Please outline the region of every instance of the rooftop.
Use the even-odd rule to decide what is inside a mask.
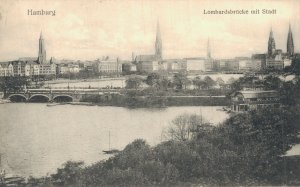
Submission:
[[[239,91],[234,94],[233,96],[235,96],[239,94],[242,94],[244,98],[248,98],[246,99],[253,98],[266,98],[275,97],[279,97],[279,95],[277,91],[273,90],[264,91],[260,90],[242,90],[244,91]]]

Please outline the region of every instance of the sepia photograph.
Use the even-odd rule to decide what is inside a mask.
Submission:
[[[294,0],[102,0],[0,0],[0,187],[195,187],[218,186],[300,186],[300,1]]]

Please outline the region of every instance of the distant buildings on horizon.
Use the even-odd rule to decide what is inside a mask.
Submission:
[[[55,75],[56,73],[56,66],[54,62],[54,58],[51,58],[49,62],[46,59],[46,51],[45,46],[44,39],[41,31],[39,41],[39,46],[38,57],[24,57],[20,58],[17,60],[6,62],[0,64],[0,76],[22,76],[49,75]]]
[[[122,60],[117,57],[110,57],[106,56],[92,61],[57,60],[53,57],[47,62],[46,55],[45,42],[41,31],[39,42],[39,46],[38,57],[24,57],[17,60],[0,63],[0,76],[25,76],[46,75],[73,74],[79,73],[81,71],[91,72],[103,74],[139,73],[158,72],[243,72],[255,72],[266,69],[281,70],[285,67],[291,65],[292,59],[296,54],[294,52],[294,45],[291,25],[289,25],[289,30],[287,40],[287,50],[285,54],[281,49],[276,49],[275,39],[274,38],[272,28],[270,31],[268,43],[267,53],[257,54],[253,54],[252,57],[238,57],[231,59],[212,59],[209,39],[207,42],[207,53],[206,57],[199,57],[176,59],[163,59],[163,47],[159,24],[157,23],[155,44],[154,45],[154,54],[146,54],[136,55],[132,52],[132,59],[128,61]]]

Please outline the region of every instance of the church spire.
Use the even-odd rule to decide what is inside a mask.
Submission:
[[[273,34],[272,28],[271,27],[268,43],[268,56],[271,57],[275,52],[276,48],[275,44],[275,40]]]
[[[294,52],[294,48],[293,37],[291,27],[291,26],[289,23],[289,28],[287,42],[287,53],[289,56],[293,56]]]
[[[156,34],[155,49],[155,54],[158,59],[162,59],[162,44],[161,35],[160,31],[159,22],[157,22],[157,26],[156,30],[157,28]]]
[[[211,57],[211,52],[210,45],[210,41],[208,37],[207,46],[207,58],[210,59]]]
[[[44,41],[42,33],[42,32],[41,30],[39,41],[39,46],[38,59],[38,63],[41,64],[46,63],[46,53]]]
[[[40,39],[42,39],[43,38],[42,31],[41,29],[40,35]]]

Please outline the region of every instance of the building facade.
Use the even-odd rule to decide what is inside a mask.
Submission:
[[[232,104],[231,105],[231,111],[236,112],[244,112],[252,110],[261,109],[261,108],[270,106],[273,107],[278,107],[280,106],[279,102],[280,100],[278,92],[273,90],[266,91],[260,90],[245,90],[241,91],[238,91],[231,95],[231,100]]]
[[[115,58],[105,57],[100,60],[97,60],[96,63],[97,72],[100,73],[109,73],[107,74],[114,73],[121,73],[122,71],[122,64],[117,56],[117,58]]]
[[[69,63],[59,63],[61,64],[57,64],[56,67],[56,73],[59,74],[67,74],[71,73],[74,74],[79,73],[80,69],[79,64]]]
[[[159,70],[159,62],[156,56],[157,55],[140,55],[136,57],[135,62],[137,67],[137,71],[142,72],[154,72]]]
[[[159,65],[160,67],[159,69],[164,71],[171,72],[183,72],[187,71],[187,60],[185,59],[166,59],[161,61],[160,61]]]
[[[0,63],[0,77],[13,76],[13,65],[10,63]]]
[[[197,71],[203,71],[204,73],[205,69],[205,63],[207,59],[202,57],[197,57],[193,58],[187,58],[183,59],[186,60],[187,66],[187,70],[188,72]]]

